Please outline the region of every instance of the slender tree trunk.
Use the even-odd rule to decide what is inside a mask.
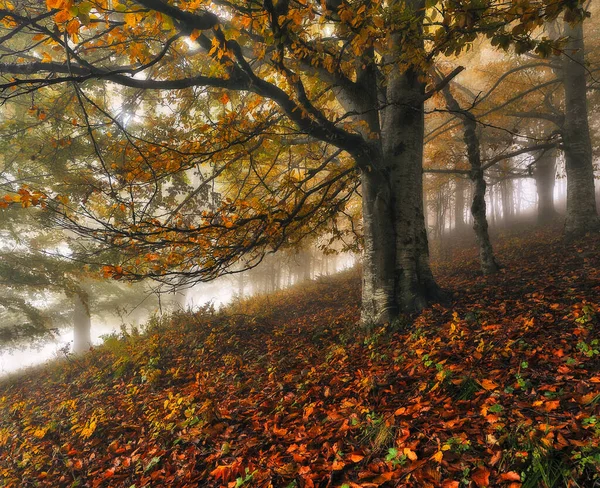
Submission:
[[[465,186],[466,188],[465,180],[461,178],[455,178],[455,209],[454,213],[455,221],[455,229],[456,233],[462,232],[465,226],[464,214],[465,200]]]
[[[471,209],[474,221],[474,229],[478,244],[481,269],[484,275],[494,274],[499,270],[489,236],[485,202],[486,184],[481,162],[480,143],[477,131],[477,123],[474,115],[467,111],[462,110],[447,85],[443,90],[448,108],[460,116],[463,126],[463,138],[466,145],[468,158],[471,169],[470,175],[474,188]]]
[[[572,25],[565,22],[565,35],[569,36],[569,40],[565,48],[565,53],[562,57],[563,75],[565,90],[565,120],[563,134],[567,179],[567,207],[565,227],[565,233],[569,236],[580,235],[600,228],[600,222],[597,211],[595,197],[592,150],[588,118],[587,94],[586,81],[587,70],[585,63],[583,23]]]
[[[556,218],[557,214],[554,205],[554,194],[556,163],[556,150],[553,149],[542,152],[538,157],[534,170],[534,175],[538,199],[537,221],[541,225],[546,224]]]
[[[509,220],[510,214],[510,205],[508,183],[510,181],[505,178],[500,182],[500,187],[502,202],[502,206],[503,222],[504,226],[507,226]]]
[[[429,210],[428,197],[427,192],[423,191],[423,206],[424,220],[425,226],[428,231],[429,228]]]
[[[88,297],[86,293],[82,291],[73,295],[73,304],[74,308],[73,313],[74,338],[73,351],[75,354],[86,352],[91,346],[91,319],[90,315]]]

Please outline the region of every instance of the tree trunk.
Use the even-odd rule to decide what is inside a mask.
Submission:
[[[510,211],[509,186],[508,188],[509,180],[505,177],[500,183],[500,187],[502,202],[503,225],[507,226],[511,212]]]
[[[355,155],[362,171],[364,254],[363,259],[363,289],[362,322],[366,325],[391,321],[401,313],[418,311],[442,296],[429,267],[429,252],[423,210],[423,179],[422,170],[424,127],[424,87],[419,73],[409,70],[403,72],[400,66],[396,65],[407,43],[399,31],[390,35],[395,51],[387,59],[390,65],[385,97],[387,101],[381,120],[375,108],[381,105],[378,91],[377,72],[373,69],[375,57],[373,49],[364,55],[367,60],[357,83],[361,87],[352,96],[353,109],[367,125],[369,134],[364,134],[366,140],[370,140],[368,152]],[[425,0],[408,0],[398,3],[397,7],[409,9],[422,19]],[[422,42],[416,33],[411,40],[418,49]],[[373,140],[372,134],[380,134],[379,140]]]
[[[454,214],[455,218],[455,229],[456,233],[462,232],[465,226],[464,214],[465,200],[465,180],[461,178],[455,178],[455,210]]]
[[[73,315],[74,337],[73,352],[77,354],[88,351],[91,346],[91,321],[89,308],[88,295],[84,292],[80,292],[73,295],[73,304],[74,306]]]
[[[537,221],[541,225],[546,224],[554,219],[557,215],[554,205],[554,192],[556,165],[556,150],[552,149],[540,154],[537,159],[534,170],[534,175],[538,199]]]
[[[384,159],[388,162],[390,169],[390,181],[392,188],[392,206],[396,239],[396,295],[400,309],[404,311],[420,310],[429,303],[440,298],[440,290],[435,281],[429,266],[429,251],[423,209],[423,179],[422,172],[424,125],[424,106],[423,99],[424,87],[418,73],[410,70],[404,73],[392,73],[388,82],[388,101],[390,105],[386,111],[384,124],[382,128],[382,144]]]
[[[392,197],[389,179],[385,178],[382,168],[377,168],[370,171],[363,171],[362,176],[364,252],[363,257],[363,275],[361,320],[365,325],[389,322],[396,318],[399,312],[398,302],[396,298],[395,261],[395,239],[396,232],[392,215]]]
[[[565,90],[565,120],[563,134],[567,179],[567,207],[565,227],[565,233],[569,236],[580,235],[592,230],[598,230],[600,226],[595,197],[592,150],[588,118],[586,79],[587,69],[585,65],[583,29],[583,23],[572,25],[565,23],[565,35],[569,36],[569,40],[565,48],[565,53],[562,57],[563,74]]]
[[[488,224],[486,214],[486,204],[485,200],[486,184],[481,162],[480,143],[477,131],[477,122],[474,115],[462,109],[451,93],[450,89],[447,85],[443,90],[448,108],[459,116],[463,125],[463,138],[467,148],[468,160],[471,168],[470,177],[474,184],[473,199],[471,210],[474,221],[474,229],[478,244],[481,269],[484,275],[495,274],[500,268],[495,259],[488,231]]]

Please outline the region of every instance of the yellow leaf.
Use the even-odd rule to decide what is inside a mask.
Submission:
[[[44,52],[42,56],[42,61],[48,63],[52,62],[52,57],[46,52]]]
[[[443,452],[440,450],[433,455],[431,459],[439,463],[441,463],[443,458]]]
[[[408,459],[412,461],[416,461],[418,459],[417,455],[414,451],[409,448],[404,448],[403,450],[403,454],[407,456]]]

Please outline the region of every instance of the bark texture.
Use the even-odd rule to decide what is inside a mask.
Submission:
[[[375,65],[373,53],[359,80],[360,88],[350,98],[351,109],[359,113],[370,134],[363,134],[373,141],[372,133],[379,136],[370,146],[369,152],[358,156],[362,174],[364,249],[363,266],[363,294],[362,323],[367,324],[390,322],[402,313],[418,311],[443,296],[429,268],[429,252],[423,208],[423,179],[422,170],[424,127],[424,87],[418,72],[396,68],[390,70],[384,94],[378,90],[377,73],[367,67]],[[391,35],[391,41],[397,50],[388,61],[390,65],[397,62],[407,41],[400,32]],[[418,16],[423,16],[425,0],[409,0],[401,4]],[[378,112],[372,108],[380,106],[380,98],[386,99],[385,109]],[[410,42],[419,44],[421,33],[416,31]]]
[[[569,236],[580,235],[592,230],[597,231],[600,227],[600,223],[596,206],[594,182],[592,150],[588,118],[588,111],[586,81],[587,69],[585,65],[584,36],[583,22],[573,26],[565,22],[565,33],[569,38],[562,60],[563,74],[565,93],[565,114],[563,136],[567,178],[567,209],[565,227],[565,233]]]

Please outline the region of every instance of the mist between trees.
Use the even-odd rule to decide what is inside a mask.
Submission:
[[[436,282],[429,263],[430,245],[442,260],[458,241],[476,237],[483,275],[500,271],[488,228],[504,227],[536,212],[537,226],[563,219],[565,239],[599,230],[596,186],[599,32],[597,5],[580,1],[470,2],[438,0],[216,3],[192,1],[132,0],[122,1],[18,0],[1,2],[0,97],[2,101],[0,183],[0,221],[3,289],[0,300],[5,343],[15,343],[73,323],[83,332],[74,349],[87,349],[92,309],[119,310],[144,295],[143,286],[162,293],[142,302],[149,309],[160,308],[159,299],[230,273],[229,287],[240,297],[250,289],[266,292],[338,269],[335,260],[345,252],[360,256],[362,271],[362,324],[382,324],[449,298]]]

